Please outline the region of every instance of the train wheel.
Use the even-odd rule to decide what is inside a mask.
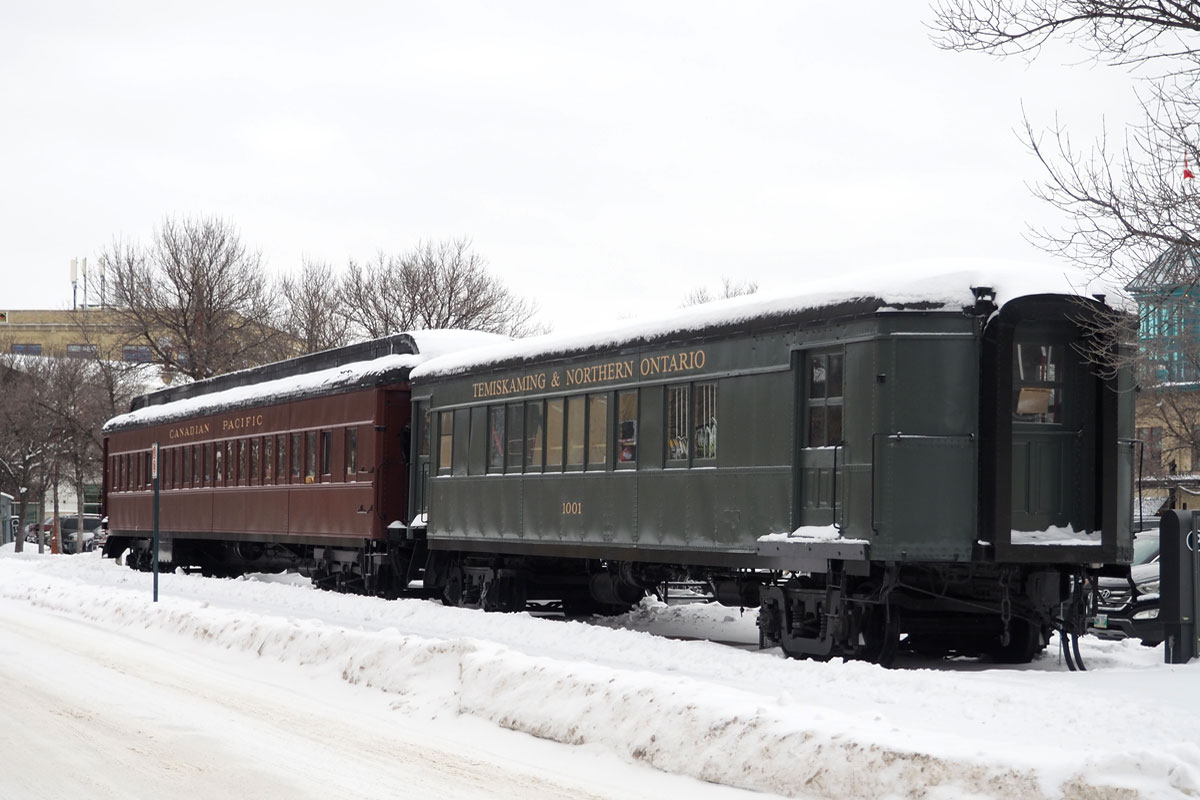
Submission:
[[[442,604],[449,606],[461,606],[463,597],[463,584],[464,578],[463,573],[460,567],[454,566],[449,569],[447,573],[447,578],[442,593]]]
[[[986,650],[995,662],[1007,664],[1028,664],[1045,647],[1040,627],[1024,619],[1014,618],[1009,622],[1009,644],[1003,645],[998,641]]]
[[[863,641],[858,658],[889,668],[894,662],[900,639],[900,622],[898,610],[884,605],[877,605],[868,610],[862,634]]]
[[[484,611],[519,612],[525,610],[527,595],[526,584],[520,575],[504,575],[493,578],[487,585],[480,602]]]

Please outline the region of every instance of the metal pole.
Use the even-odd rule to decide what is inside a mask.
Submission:
[[[159,445],[156,441],[151,448],[152,462],[153,506],[153,602],[158,602],[159,572],[159,518],[160,496],[159,459]]]

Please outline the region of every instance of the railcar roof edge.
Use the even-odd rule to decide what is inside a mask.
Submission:
[[[108,420],[102,429],[105,433],[239,408],[260,403],[265,399],[291,400],[332,391],[345,390],[407,377],[408,371],[425,360],[459,348],[472,347],[501,340],[508,341],[508,337],[475,331],[451,330],[424,330],[393,335],[222,375],[200,381],[167,388],[135,398],[130,412]]]
[[[987,287],[995,291],[997,307],[1019,297],[1042,294],[1056,294],[1084,297],[1101,293],[1113,307],[1126,308],[1131,302],[1120,286],[1082,271],[1051,265],[981,259],[966,259],[947,262],[932,261],[897,264],[806,283],[800,292],[796,288],[753,294],[687,308],[674,308],[668,313],[572,334],[553,334],[467,350],[429,360],[413,370],[412,379],[457,375],[471,371],[505,367],[526,360],[543,360],[666,341],[687,335],[708,336],[753,326],[771,327],[790,322],[806,322],[819,318],[831,320],[885,311],[959,311],[976,303],[972,288]]]

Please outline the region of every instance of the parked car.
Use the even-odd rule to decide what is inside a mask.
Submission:
[[[96,543],[96,531],[103,525],[100,515],[85,514],[83,518],[83,533],[79,534],[79,516],[58,516],[61,541],[61,549],[64,554],[71,554],[93,550]],[[26,542],[36,543],[39,536],[44,534],[48,540],[53,531],[53,517],[48,517],[41,523],[36,523],[26,526]]]
[[[1137,638],[1146,646],[1157,646],[1164,638],[1163,626],[1159,620],[1160,598],[1160,539],[1158,529],[1137,532],[1134,542],[1134,557],[1129,578],[1100,577],[1097,584],[1097,612],[1089,624],[1089,631],[1104,639]]]

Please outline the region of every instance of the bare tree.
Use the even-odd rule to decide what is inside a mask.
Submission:
[[[739,296],[754,294],[758,289],[757,281],[734,279],[723,275],[721,288],[715,292],[710,291],[708,287],[698,287],[688,294],[682,303],[682,307],[687,307]]]
[[[531,302],[514,296],[497,276],[491,273],[484,258],[473,251],[469,239],[456,239],[439,242],[423,242],[410,251],[394,257],[381,253],[372,260],[361,264],[351,261],[340,286],[341,302],[361,334],[374,338],[406,330],[464,328],[521,336],[545,331],[533,318],[537,307]]]
[[[73,486],[77,499],[76,513],[82,518],[85,484],[99,483],[102,474],[103,440],[101,429],[106,420],[127,410],[132,396],[142,390],[143,382],[133,366],[98,358],[60,358],[0,354],[0,487],[20,500],[19,518],[24,519],[29,504],[43,501],[55,473]]]
[[[36,401],[43,385],[36,374],[32,375],[20,362],[24,360],[37,367],[38,359],[24,359],[5,354],[0,357],[0,487],[18,500],[17,518],[23,522],[27,515],[29,504],[40,499],[44,491],[47,466],[52,459],[53,439],[49,417]],[[16,541],[16,552],[23,551],[24,537],[19,529]]]
[[[132,338],[150,348],[155,360],[195,380],[270,361],[295,353],[279,324],[274,290],[263,270],[260,252],[249,250],[232,224],[215,218],[181,219],[166,218],[148,247],[116,241],[102,256],[110,278],[113,313],[119,316]]]
[[[1067,222],[1062,230],[1034,230],[1034,238],[1046,250],[1129,281],[1167,247],[1195,244],[1200,206],[1189,167],[1196,164],[1198,104],[1196,89],[1200,74],[1200,5],[1193,3],[1148,3],[1130,0],[940,0],[935,3],[935,43],[946,49],[1035,57],[1045,43],[1055,38],[1077,45],[1103,64],[1141,68],[1137,83],[1144,117],[1112,140],[1106,135],[1082,150],[1073,143],[1066,127],[1057,122],[1049,132],[1041,132],[1026,118],[1023,130],[1027,145],[1043,167],[1043,178],[1035,193],[1062,212]]]
[[[1166,461],[1200,472],[1200,403],[1192,398],[1200,381],[1200,341],[1197,334],[1200,307],[1194,299],[1200,276],[1200,201],[1192,171],[1197,168],[1200,65],[1200,4],[1176,2],[1145,3],[1138,0],[935,0],[935,43],[947,49],[1036,57],[1046,43],[1056,39],[1079,47],[1100,63],[1138,70],[1133,80],[1141,103],[1142,117],[1112,139],[1107,134],[1082,148],[1072,141],[1068,128],[1057,120],[1048,132],[1024,119],[1024,140],[1043,171],[1034,193],[1061,212],[1066,223],[1059,229],[1034,230],[1031,237],[1039,246],[1131,288],[1139,302],[1138,331],[1127,330],[1125,341],[1138,340],[1138,348],[1129,348],[1139,375],[1138,419],[1157,457],[1148,467],[1152,474]]]
[[[303,354],[317,352],[346,344],[350,338],[350,317],[339,299],[338,283],[332,266],[326,262],[318,262],[305,258],[298,276],[284,276],[281,283],[281,290],[287,307],[285,327],[299,342]]]

